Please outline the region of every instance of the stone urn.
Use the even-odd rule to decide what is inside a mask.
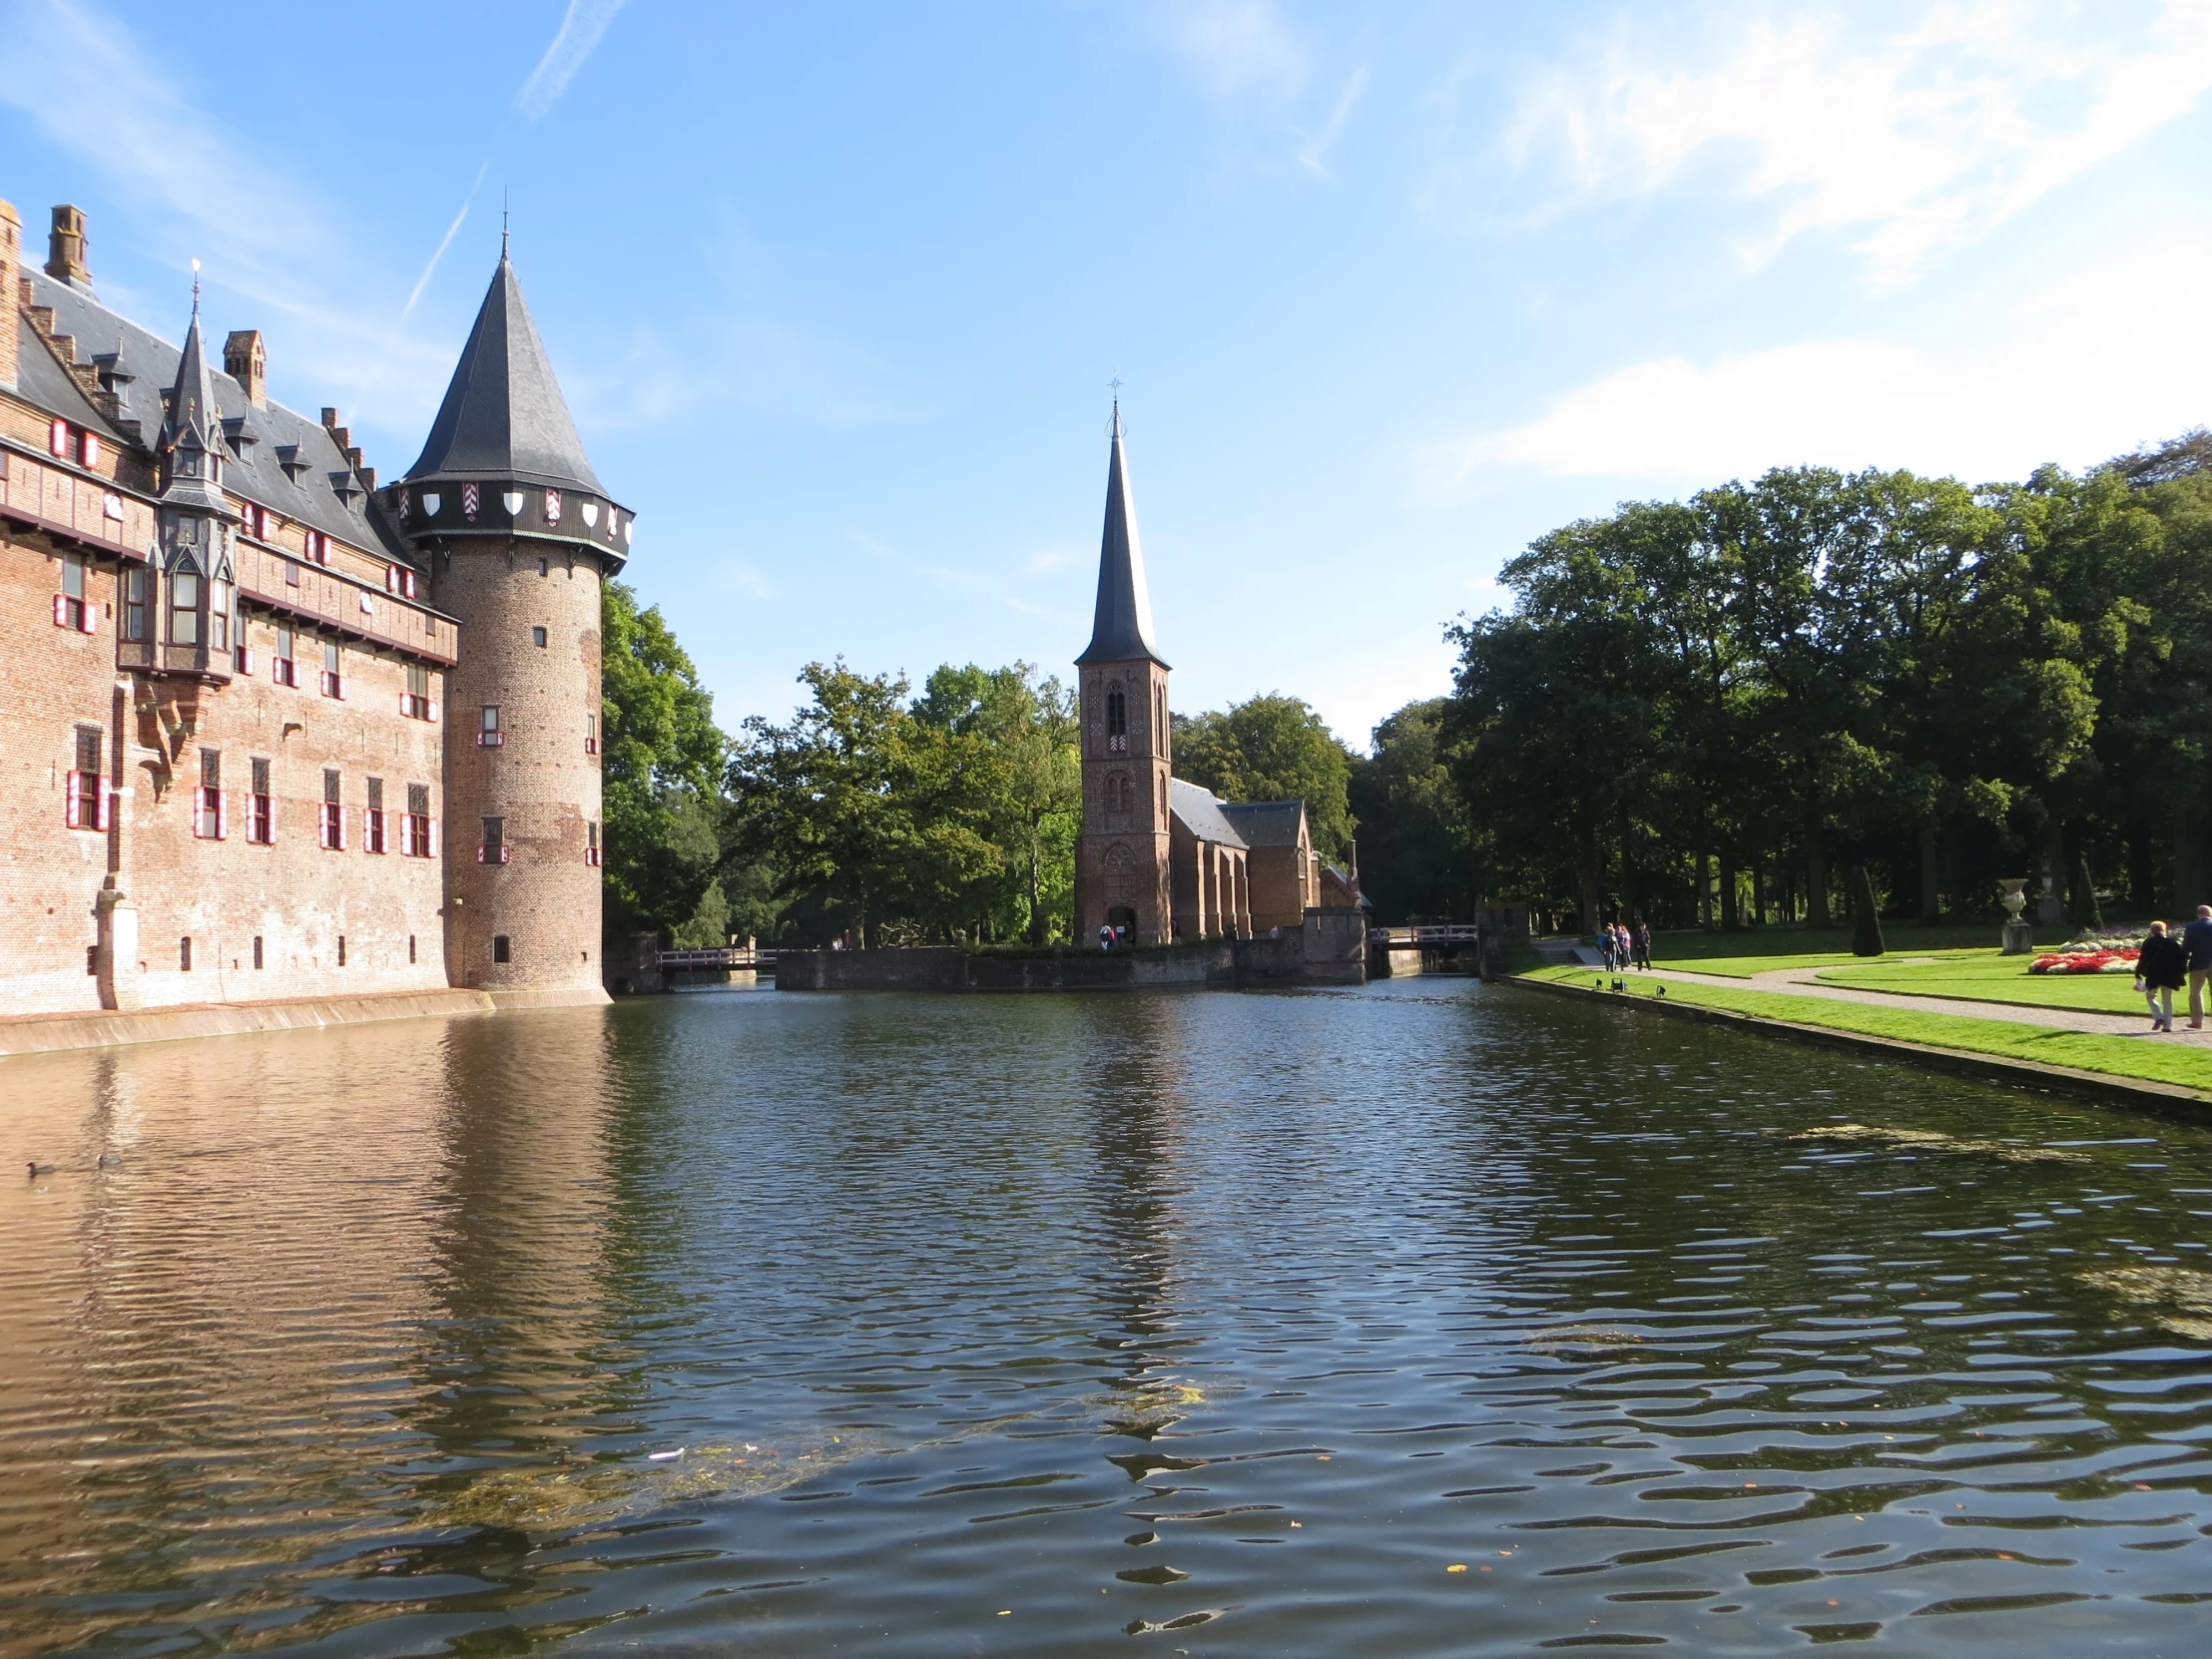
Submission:
[[[2024,954],[2033,952],[2032,924],[2023,919],[2022,914],[2026,901],[2024,893],[2027,877],[2017,878],[2001,878],[1999,882],[2007,918],[2003,925],[2001,948],[2003,954]]]

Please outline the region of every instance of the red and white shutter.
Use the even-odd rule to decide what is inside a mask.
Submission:
[[[69,627],[66,608],[68,596],[57,592],[53,597],[53,621],[56,626]]]
[[[215,838],[227,840],[229,791],[217,791],[217,811],[215,830]]]
[[[68,421],[57,418],[50,423],[50,452],[58,457],[67,458],[71,448]]]
[[[334,812],[335,826],[334,824],[336,849],[345,850],[347,845],[346,823],[346,811],[340,806]]]
[[[101,444],[97,433],[86,432],[81,435],[80,456],[82,464],[88,468],[94,468],[99,465],[101,457]]]
[[[428,836],[427,856],[435,858],[439,855],[440,838],[439,824],[434,816],[427,819]]]
[[[436,699],[432,698],[427,701],[427,719],[433,723],[437,722],[439,718],[439,705]]]
[[[89,636],[97,631],[98,619],[95,604],[90,598],[88,585],[88,596],[82,603],[80,609],[80,630]]]
[[[66,776],[65,815],[65,827],[72,829],[85,828],[81,823],[80,790],[81,773],[72,770]]]
[[[110,829],[111,807],[115,797],[103,779],[98,787],[95,807],[97,820],[95,828],[103,832]]]

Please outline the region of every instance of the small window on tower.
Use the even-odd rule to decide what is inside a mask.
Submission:
[[[1127,707],[1125,694],[1119,684],[1108,688],[1106,696],[1107,741],[1109,752],[1125,753],[1128,747],[1127,730]]]
[[[493,936],[491,943],[491,958],[494,964],[508,964],[511,960],[510,937],[502,934]]]
[[[483,705],[481,709],[478,742],[481,747],[500,747],[503,743],[503,732],[501,727],[499,705]]]
[[[546,647],[548,643],[548,630],[542,626],[533,626],[532,631],[532,642],[535,647],[542,648]]]

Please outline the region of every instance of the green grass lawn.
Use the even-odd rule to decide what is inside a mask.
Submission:
[[[2057,1030],[2018,1022],[1984,1020],[1915,1008],[1836,1001],[1760,989],[1672,981],[1664,986],[1668,999],[1723,1008],[1813,1026],[2182,1086],[2212,1092],[2212,1052],[2144,1036],[2105,1035]],[[1599,976],[1586,968],[1551,967],[1537,970],[1531,977],[1588,985],[1599,982]],[[1658,981],[1630,978],[1626,997],[1646,1000],[1656,993]]]
[[[1763,958],[1805,958],[1808,966],[1820,958],[1851,959],[1852,931],[1848,925],[1816,931],[1802,924],[1753,926],[1731,932],[1690,929],[1654,933],[1653,960],[1712,972],[1711,961]],[[2001,921],[1993,919],[1928,926],[1914,921],[1885,922],[1885,940],[1891,955],[1908,956],[1963,948],[1995,948],[2001,936]],[[2049,943],[2056,944],[2071,931],[2054,925]],[[1766,966],[1783,965],[1770,960]]]
[[[2146,1004],[2132,988],[2133,974],[2029,974],[2027,956],[2006,957],[1994,951],[1949,953],[1922,966],[1880,959],[1827,968],[1818,976],[1824,983],[1910,995],[1935,996],[2140,1015]]]

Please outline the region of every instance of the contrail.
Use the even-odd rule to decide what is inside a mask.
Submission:
[[[488,170],[489,158],[482,165],[459,211],[426,266],[403,307],[398,321],[403,324],[420,298],[446,251],[464,222]]]

